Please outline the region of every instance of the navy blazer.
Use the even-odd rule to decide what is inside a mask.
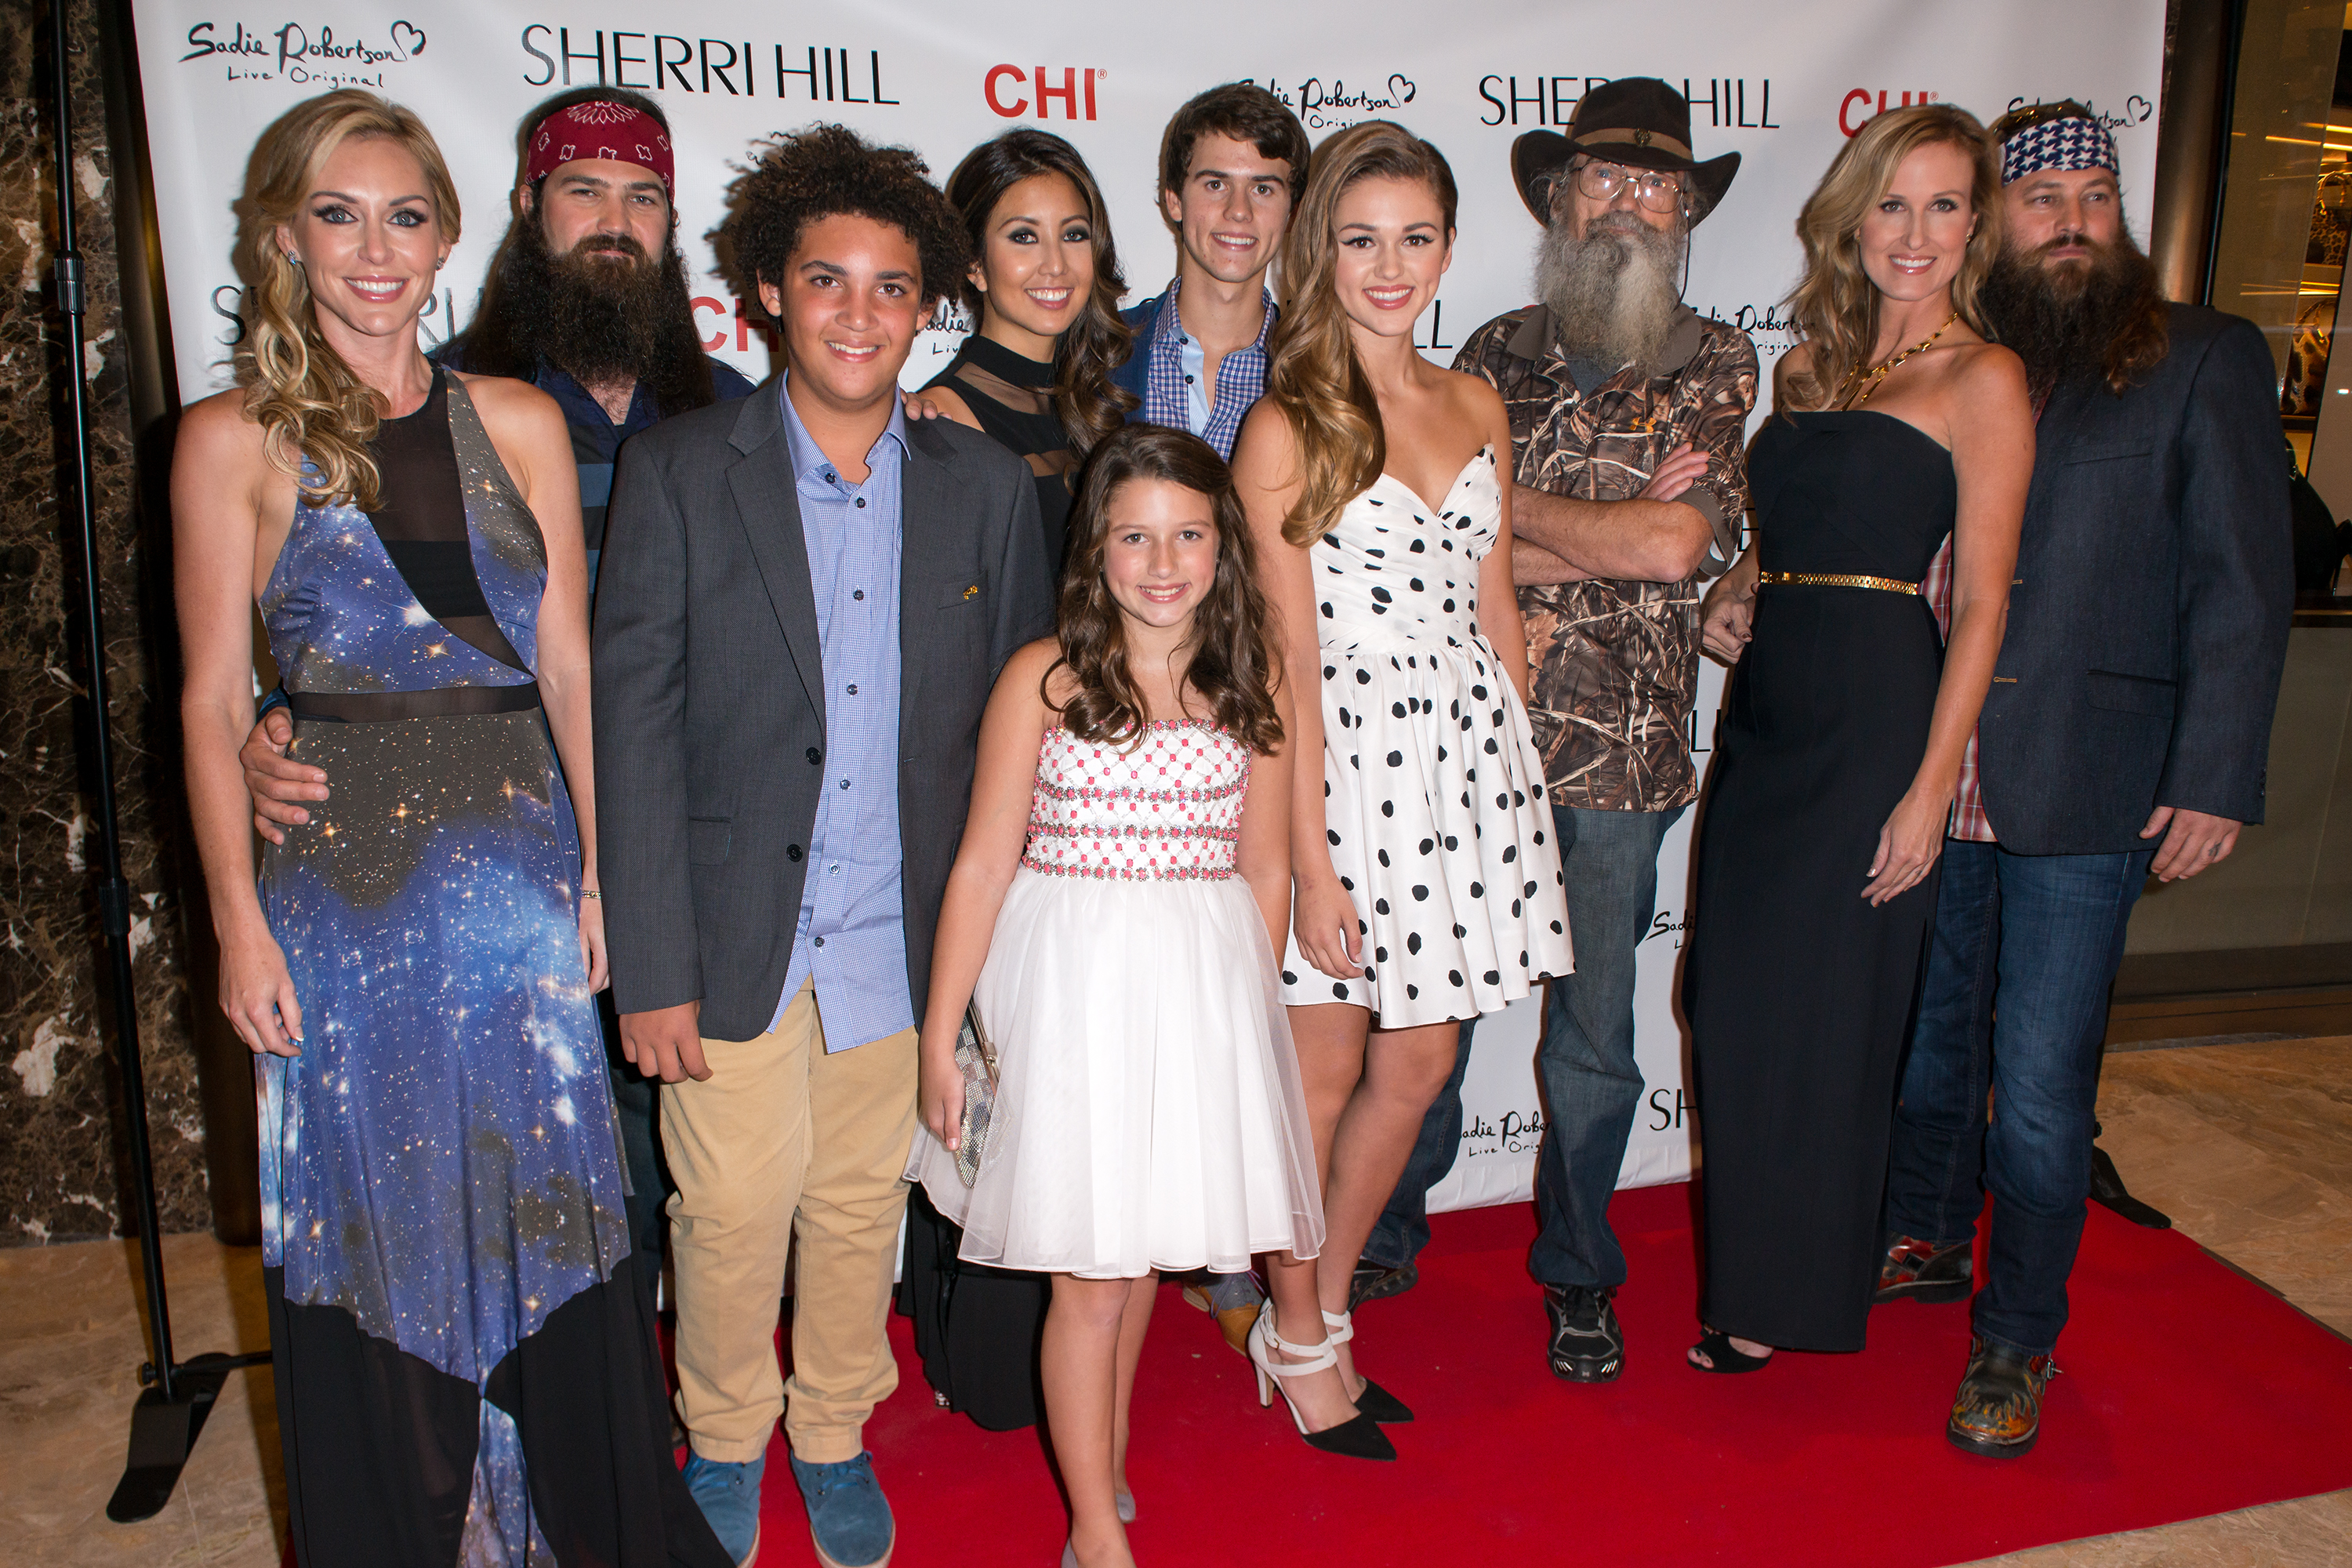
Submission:
[[[2061,384],[2043,411],[2004,640],[1980,722],[1979,754],[1984,806],[2003,847],[2021,854],[2102,854],[2157,847],[2139,833],[2157,806],[2191,809],[2252,824],[2262,821],[2267,747],[2293,608],[2292,540],[2286,466],[2280,460],[2275,367],[2261,331],[2250,321],[2202,307],[2170,305],[2168,353],[2143,381],[2118,396],[2088,378]]]
[[[600,860],[615,1005],[625,1013],[700,1001],[703,1037],[740,1041],[761,1034],[774,1017],[793,946],[824,742],[823,650],[776,379],[744,399],[677,416],[629,440],[622,449],[593,621],[593,706]],[[901,694],[898,791],[908,993],[918,1019],[926,1005],[934,930],[970,804],[980,723],[996,676],[1017,647],[1052,630],[1051,580],[1029,468],[980,431],[940,419],[908,422],[902,490]]]
[[[1120,319],[1131,331],[1129,356],[1110,374],[1111,383],[1128,392],[1139,401],[1127,417],[1139,423],[1142,418],[1141,409],[1148,394],[1150,346],[1166,295],[1150,296],[1138,305],[1119,311]]]

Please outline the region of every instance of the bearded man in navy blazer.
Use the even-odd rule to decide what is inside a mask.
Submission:
[[[2067,100],[2020,111],[2000,121],[2008,238],[1982,300],[1998,337],[2024,358],[2038,409],[2037,453],[2003,648],[1963,774],[1895,1133],[1879,1300],[1974,1300],[1972,1352],[1948,1421],[1948,1439],[1973,1453],[2020,1456],[2033,1445],[2084,1216],[2105,1013],[2133,903],[2150,872],[2165,881],[2195,875],[2229,855],[2242,826],[2262,821],[2265,757],[2292,612],[2292,534],[2273,358],[2259,330],[2244,319],[2161,300],[2152,267],[2124,228],[2113,141],[2091,110]],[[1969,1278],[1981,1180],[1994,1195],[1987,1278]]]
[[[593,696],[607,931],[624,1045],[638,1069],[661,1078],[663,1139],[679,1190],[669,1207],[678,1303],[678,1407],[691,1443],[688,1486],[739,1564],[755,1556],[764,1458],[780,1413],[819,1560],[829,1568],[875,1568],[890,1558],[894,1523],[861,1435],[866,1415],[897,1384],[885,1327],[917,1105],[917,1025],[927,996],[933,931],[969,805],[980,721],[995,676],[1013,650],[1051,629],[1050,573],[1029,468],[990,438],[947,420],[906,421],[896,384],[916,335],[969,265],[961,221],[911,151],[873,147],[835,125],[766,142],[735,188],[723,237],[782,336],[784,371],[746,398],[669,418],[623,448],[600,574]],[[782,1383],[773,1344],[788,1251],[797,1244],[790,1384]]]

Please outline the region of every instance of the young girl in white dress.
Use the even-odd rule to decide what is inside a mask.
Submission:
[[[1116,1568],[1131,1563],[1122,1522],[1135,1509],[1125,1480],[1129,1401],[1160,1268],[1242,1271],[1262,1252],[1312,1258],[1324,1239],[1313,1146],[1276,972],[1290,909],[1291,706],[1253,570],[1252,542],[1226,468],[1204,442],[1184,431],[1132,425],[1108,437],[1089,462],[1072,515],[1056,637],[1022,648],[1003,671],[983,721],[969,821],[942,907],[919,1051],[922,1121],[908,1171],[962,1232],[963,1260],[1053,1274],[1040,1362],[1048,1429],[1073,1508],[1066,1564]],[[997,1048],[999,1075],[980,1165],[969,1188],[956,1171],[964,1086],[953,1056],[968,1001]]]
[[[1280,1378],[1305,1430],[1411,1419],[1411,1410],[1356,1370],[1348,1296],[1356,1260],[1402,1173],[1428,1108],[1454,1066],[1460,1020],[1496,1011],[1572,967],[1561,867],[1525,705],[1529,668],[1511,574],[1507,416],[1488,383],[1429,363],[1412,339],[1450,260],[1457,196],[1450,171],[1437,149],[1393,123],[1368,121],[1318,146],[1283,251],[1283,307],[1263,397],[1247,419],[1234,459],[1297,701],[1293,831],[1296,910],[1282,976],[1326,1184],[1327,1246],[1315,1267],[1271,1261],[1269,1310],[1259,1317],[1249,1347],[1262,1374]]]

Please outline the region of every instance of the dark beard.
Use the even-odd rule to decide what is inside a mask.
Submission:
[[[1555,221],[1539,241],[1536,275],[1536,294],[1552,311],[1562,352],[1572,358],[1591,358],[1611,374],[1631,363],[1645,380],[1657,372],[1680,305],[1680,273],[1686,235],[1656,231],[1636,216],[1617,224],[1611,215],[1591,221],[1582,240],[1570,237],[1565,218]]]
[[[2110,245],[2064,234],[2031,252],[2005,247],[1989,271],[1979,295],[1980,305],[1997,340],[2018,353],[2025,364],[2032,395],[2039,403],[2062,383],[2082,377],[2114,381],[2117,369],[2116,348],[2127,336],[2146,338],[2151,319],[2165,310],[2153,264],[2126,232]],[[2093,252],[2089,262],[2049,266],[2042,258],[2049,249],[2068,243],[2084,245]]]
[[[709,405],[716,396],[696,328],[682,254],[672,237],[656,262],[632,236],[594,234],[561,256],[550,250],[541,221],[536,213],[520,217],[510,230],[464,340],[464,366],[470,372],[532,378],[544,362],[590,387],[633,380],[648,386],[663,416]]]

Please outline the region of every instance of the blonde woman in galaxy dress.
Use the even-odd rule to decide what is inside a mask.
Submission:
[[[173,468],[176,592],[184,643],[187,779],[222,954],[220,1001],[257,1062],[264,1249],[293,1549],[309,1568],[509,1563],[724,1564],[674,1465],[650,1310],[628,1249],[613,1116],[592,994],[605,982],[591,802],[586,576],[572,458],[557,405],[524,383],[437,373],[418,352],[416,321],[458,232],[458,203],[434,140],[413,115],[362,90],[309,99],[263,133],[239,208],[238,262],[248,282],[237,387],[187,410]],[[249,621],[257,604],[296,717],[295,752],[328,768],[335,792],[255,866],[237,748],[254,719]]]

